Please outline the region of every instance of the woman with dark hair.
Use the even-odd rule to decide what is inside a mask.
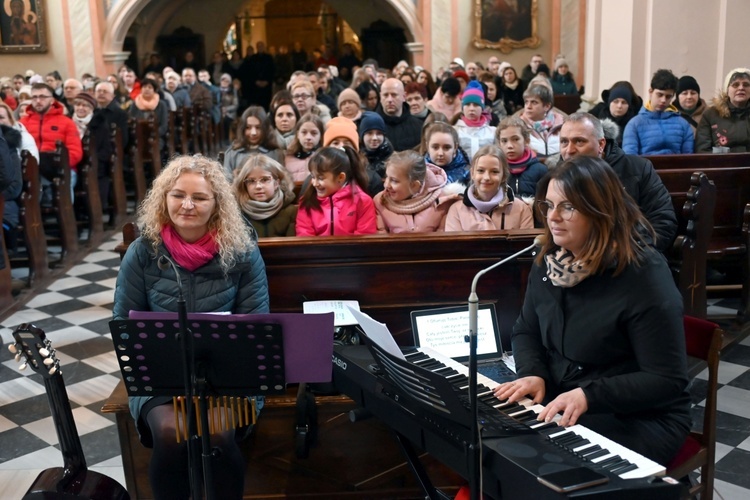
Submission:
[[[128,112],[130,116],[136,119],[145,119],[155,117],[158,126],[160,151],[164,151],[166,136],[168,132],[168,107],[164,100],[160,99],[159,88],[159,84],[153,79],[146,78],[140,81],[140,93],[133,101],[133,105],[130,107]]]
[[[430,72],[423,68],[417,75],[416,82],[425,86],[428,95],[428,99],[433,99],[434,95],[437,90],[437,85],[433,77]]]
[[[291,94],[287,91],[280,91],[275,95],[270,107],[271,125],[280,135],[284,142],[285,148],[288,149],[295,136],[294,130],[301,116],[299,111],[292,101]],[[282,93],[289,97],[278,97]]]
[[[278,162],[284,164],[284,147],[279,141],[279,136],[272,128],[265,111],[261,106],[251,106],[245,110],[238,122],[236,136],[229,149],[225,152],[224,167],[227,178],[231,181],[236,170],[242,167],[245,161],[253,154],[264,154]]]
[[[115,94],[114,100],[120,107],[123,111],[128,111],[133,102],[125,88],[125,86],[121,78],[115,74],[109,74],[105,79],[113,85]]]
[[[538,414],[538,420],[550,422],[560,413],[558,424],[565,428],[578,423],[664,466],[674,457],[687,437],[691,424],[683,324],[682,300],[665,259],[647,243],[643,233],[654,232],[632,198],[624,192],[620,178],[603,159],[578,155],[550,171],[538,184],[536,205],[544,224],[543,245],[530,272],[524,304],[512,332],[512,348],[519,378],[495,388],[497,399],[515,401],[527,396],[546,407]]]
[[[379,91],[376,85],[370,81],[365,81],[355,88],[355,90],[359,96],[365,111],[375,111],[380,101]]]
[[[524,100],[523,96],[526,86],[524,82],[518,78],[516,70],[511,65],[504,68],[502,75],[502,84],[500,89],[505,106],[508,115],[512,115],[524,106]]]

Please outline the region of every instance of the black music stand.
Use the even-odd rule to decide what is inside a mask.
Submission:
[[[192,394],[199,397],[204,488],[212,483],[210,438],[205,397],[260,395],[283,393],[288,382],[329,382],[332,376],[331,359],[333,348],[333,314],[292,314],[220,315],[202,313],[188,314],[188,329],[192,345],[190,356],[183,357],[177,313],[131,312],[129,320],[110,321],[110,328],[125,386],[130,396],[187,396],[189,409]],[[185,388],[183,360],[191,357],[193,361],[192,387]],[[188,447],[195,451],[193,444],[197,438],[196,422],[190,417]],[[191,482],[201,477],[191,466]]]

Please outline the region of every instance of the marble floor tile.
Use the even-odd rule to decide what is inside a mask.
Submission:
[[[27,398],[45,393],[44,386],[31,380],[27,377],[24,377],[1,383],[0,384],[0,406],[7,405]]]
[[[718,410],[748,419],[750,419],[750,391],[730,386],[725,386],[718,390],[718,401],[717,406]]]
[[[23,323],[32,323],[49,317],[49,315],[35,309],[24,309],[16,312],[3,321],[3,325],[10,328],[14,328]]]
[[[79,276],[96,272],[100,271],[107,270],[107,268],[98,264],[92,263],[84,263],[72,267],[67,273],[67,275],[72,276]]]
[[[80,326],[69,326],[50,333],[48,336],[56,349],[65,347],[71,344],[80,342],[99,337],[99,334],[96,333]]]
[[[59,315],[58,318],[73,324],[76,325],[80,325],[91,322],[107,318],[111,318],[112,314],[111,310],[98,306],[93,306],[73,312]]]
[[[109,397],[115,387],[119,382],[120,378],[109,375],[103,375],[92,379],[68,386],[67,390],[70,400],[82,406],[88,405],[95,402],[104,400]]]
[[[42,293],[36,296],[30,300],[26,303],[26,307],[31,308],[36,308],[40,306],[47,306],[52,304],[56,304],[62,302],[68,301],[72,298],[67,295],[54,291],[49,291],[51,292]]]
[[[722,360],[719,365],[718,372],[718,382],[721,384],[727,384],[737,377],[750,370],[750,367],[734,363],[728,362]],[[695,377],[704,380],[708,380],[708,369],[705,369]]]
[[[78,287],[86,285],[90,283],[89,281],[79,278],[70,276],[57,280],[48,287],[49,290],[54,291],[60,291]]]
[[[35,469],[27,470],[0,470],[0,498],[9,500],[22,498],[31,486],[38,475],[42,471]]]

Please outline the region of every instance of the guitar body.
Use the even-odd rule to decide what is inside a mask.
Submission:
[[[119,483],[104,475],[85,469],[70,478],[66,477],[65,470],[61,467],[45,469],[38,476],[23,498],[25,500],[126,500],[130,498],[128,493]]]
[[[60,364],[54,349],[42,330],[30,324],[22,324],[13,333],[15,343],[8,346],[18,362],[24,361],[20,369],[30,368],[43,377],[44,383],[64,462],[64,467],[49,468],[41,472],[24,496],[23,500],[43,499],[58,500],[129,500],[129,494],[118,482],[97,472],[88,470],[60,369]]]

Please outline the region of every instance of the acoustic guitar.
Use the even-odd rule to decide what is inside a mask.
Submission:
[[[24,496],[23,500],[41,499],[100,500],[129,500],[129,494],[117,481],[96,472],[87,470],[86,464],[60,368],[59,360],[55,356],[55,351],[42,330],[30,324],[22,324],[13,333],[15,343],[9,345],[9,349],[15,356],[16,361],[23,362],[20,369],[28,367],[42,375],[65,466],[47,469],[41,472]]]

